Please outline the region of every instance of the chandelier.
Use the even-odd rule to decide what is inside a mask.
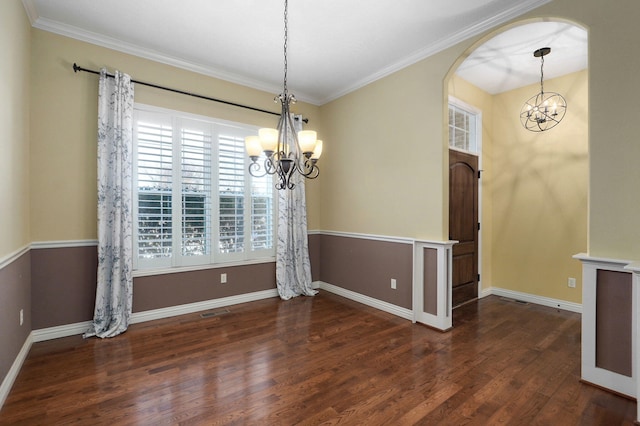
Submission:
[[[284,1],[284,84],[283,92],[274,98],[274,102],[280,102],[282,108],[277,128],[265,128],[259,129],[259,135],[245,138],[246,151],[250,158],[249,173],[255,177],[261,177],[267,175],[277,175],[276,189],[293,189],[295,185],[292,179],[295,173],[310,179],[315,179],[319,174],[319,168],[316,164],[322,152],[322,141],[317,139],[317,132],[310,130],[305,130],[296,133],[289,105],[296,103],[295,95],[288,93],[287,84],[287,50],[288,28],[288,0]],[[265,157],[262,166],[258,161],[263,152]]]
[[[535,132],[541,132],[555,127],[564,117],[567,106],[565,98],[560,94],[553,92],[544,92],[543,81],[543,76],[544,56],[550,53],[551,48],[545,47],[537,50],[533,53],[534,57],[541,57],[541,63],[540,92],[526,101],[521,110],[520,117],[522,125],[528,130]]]

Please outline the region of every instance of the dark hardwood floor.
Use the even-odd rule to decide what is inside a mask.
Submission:
[[[444,334],[325,292],[313,298],[303,297],[284,302],[276,298],[229,307],[231,313],[206,319],[194,314],[134,325],[124,334],[112,339],[82,339],[76,336],[34,344],[0,414],[0,425],[65,424],[97,425],[222,424],[274,425],[315,424],[425,425],[500,424],[527,425],[632,425],[635,414],[636,403],[580,382],[580,315],[534,305],[522,305],[492,296],[454,310],[454,330]]]

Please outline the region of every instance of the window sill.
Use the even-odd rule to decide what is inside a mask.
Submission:
[[[277,260],[273,257],[250,260],[235,261],[220,263],[184,266],[147,269],[140,269],[134,270],[132,274],[134,278],[138,277],[151,276],[194,271],[242,266],[267,263],[273,263]]]

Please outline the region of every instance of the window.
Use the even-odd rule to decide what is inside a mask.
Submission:
[[[481,121],[479,112],[474,108],[458,100],[450,99],[449,106],[449,117],[448,121],[449,125],[449,147],[474,153],[478,153],[479,148],[478,139],[480,134],[479,127]]]
[[[244,145],[244,137],[258,132],[256,128],[170,111],[136,105],[134,121],[134,198],[136,202],[134,224],[134,249],[137,269],[160,267],[184,266],[270,258],[274,256],[274,187],[270,176],[256,178],[249,175]]]

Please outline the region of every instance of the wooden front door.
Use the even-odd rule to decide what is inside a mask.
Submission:
[[[452,307],[454,307],[478,297],[478,204],[478,158],[474,155],[454,150],[449,150],[450,167],[449,212],[449,238],[460,242],[453,247]]]

